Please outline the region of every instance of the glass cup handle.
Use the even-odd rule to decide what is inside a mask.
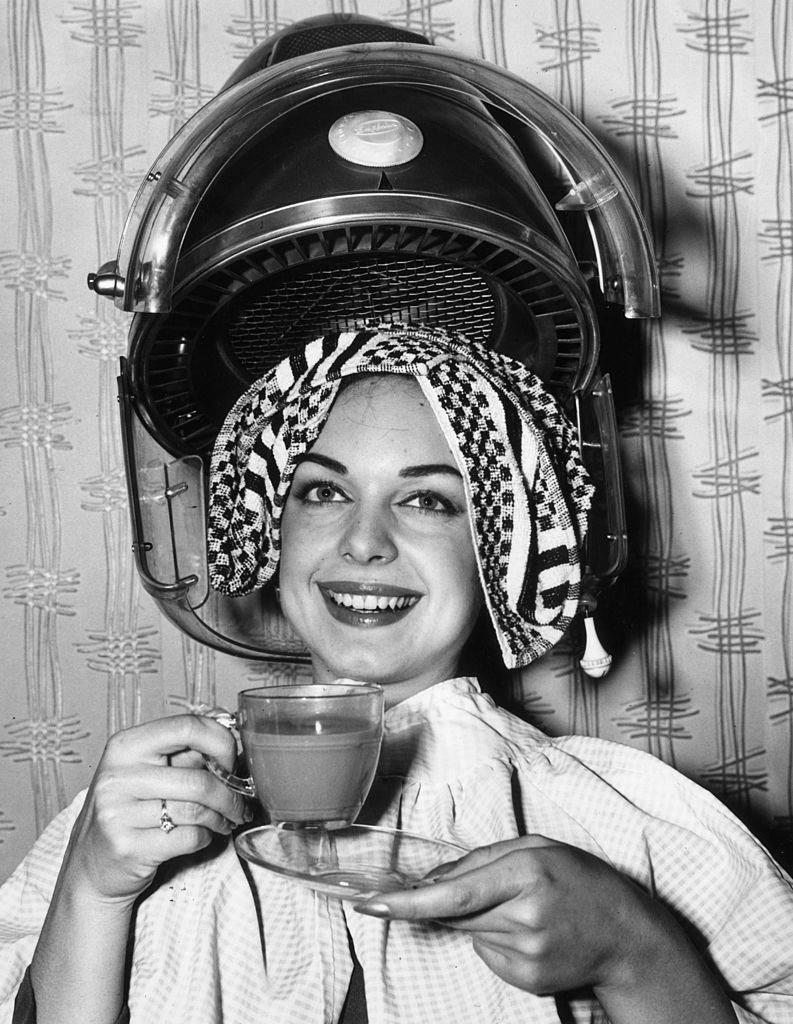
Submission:
[[[255,784],[251,777],[242,777],[229,772],[216,760],[210,757],[204,757],[206,768],[221,781],[228,788],[247,797],[256,798]],[[236,714],[223,708],[200,705],[194,709],[194,713],[203,716],[212,718],[233,734],[237,743],[238,751],[241,750]]]

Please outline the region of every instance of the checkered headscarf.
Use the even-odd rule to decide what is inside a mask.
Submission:
[[[526,665],[559,641],[577,610],[580,593],[579,546],[585,532],[592,490],[581,461],[575,431],[551,395],[524,365],[465,338],[440,330],[400,324],[382,324],[319,338],[273,368],[243,394],[228,415],[217,439],[211,461],[208,548],[211,585],[220,592],[240,596],[266,584],[276,572],[280,551],[280,520],[298,458],[310,449],[320,432],[345,376],[381,373],[413,375],[429,402],[465,480],[473,538],[485,600],[508,668]]]

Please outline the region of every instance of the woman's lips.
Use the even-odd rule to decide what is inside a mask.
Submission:
[[[405,617],[423,596],[419,592],[400,587],[374,583],[361,583],[341,580],[337,581],[324,581],[318,585],[330,614],[338,621],[351,625],[368,627],[389,625]]]

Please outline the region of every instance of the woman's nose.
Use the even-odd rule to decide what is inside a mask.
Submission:
[[[344,558],[363,564],[374,562],[391,562],[397,555],[397,548],[393,538],[387,513],[380,509],[365,509],[358,507],[348,522],[341,539],[340,552]]]

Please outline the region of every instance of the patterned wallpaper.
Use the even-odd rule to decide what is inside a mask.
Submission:
[[[606,145],[632,182],[657,244],[665,312],[658,322],[622,326],[606,339],[622,432],[631,534],[630,570],[610,594],[603,627],[615,653],[615,668],[601,683],[582,676],[568,645],[512,682],[512,694],[549,732],[590,732],[649,750],[714,790],[770,841],[788,843],[793,816],[793,212],[791,208],[793,13],[785,0],[332,0],[2,0],[0,136],[3,172],[0,266],[3,371],[0,375],[2,688],[0,702],[0,878],[5,877],[47,822],[87,781],[109,731],[200,701],[229,702],[240,687],[277,670],[212,653],[176,633],[141,591],[132,566],[115,392],[118,357],[124,352],[127,317],[85,289],[85,274],[114,256],[129,201],[156,153],[184,120],[213,94],[253,45],[292,20],[329,11],[358,11],[422,31],[440,43],[505,65],[568,105]]]

